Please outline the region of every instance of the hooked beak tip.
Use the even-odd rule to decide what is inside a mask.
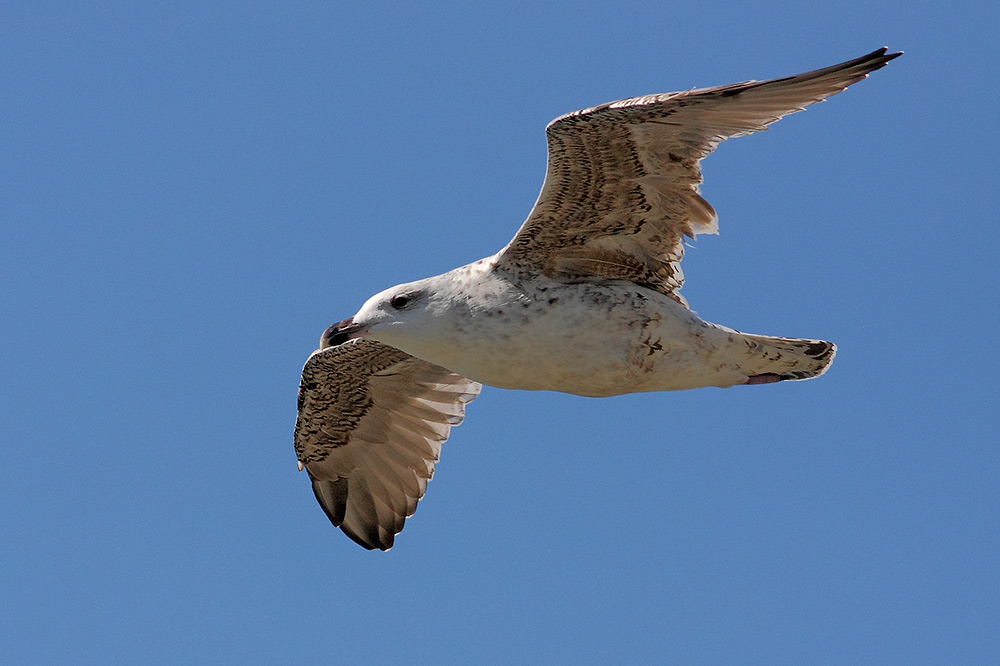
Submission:
[[[320,349],[324,349],[328,347],[340,345],[352,339],[359,337],[363,330],[363,327],[354,323],[353,318],[352,317],[332,325],[325,330],[320,339]]]

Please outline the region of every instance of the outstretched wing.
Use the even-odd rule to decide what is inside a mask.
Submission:
[[[294,438],[296,454],[301,465],[308,471],[316,498],[334,525],[365,548],[388,550],[423,495],[450,429],[463,421],[466,404],[478,395],[482,385],[381,343],[360,339],[314,352],[304,365],[298,397],[298,414]]]
[[[727,138],[760,131],[777,120],[845,89],[902,53],[887,54],[884,48],[867,55],[838,65],[790,77],[761,82],[750,81],[717,87],[625,99],[577,111],[557,118],[547,126],[548,162],[543,188],[530,215],[506,248],[498,255],[497,270],[569,280],[608,279],[627,280],[660,291],[684,303],[678,292],[684,281],[680,268],[684,237],[717,232],[717,215],[699,193],[700,161]]]

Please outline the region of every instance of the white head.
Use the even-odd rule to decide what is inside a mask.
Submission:
[[[456,329],[455,318],[458,310],[468,310],[466,300],[453,285],[437,276],[395,286],[372,296],[353,317],[333,325],[326,330],[321,338],[321,347],[333,346],[360,337],[376,340],[423,358],[433,358],[454,345]]]

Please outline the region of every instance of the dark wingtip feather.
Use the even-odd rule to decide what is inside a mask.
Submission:
[[[866,64],[870,65],[868,71],[871,72],[883,67],[890,61],[902,55],[902,51],[887,54],[888,48],[886,45],[877,50],[848,62],[843,64],[847,67]]]
[[[882,61],[882,65],[902,55],[905,52],[901,51],[891,53],[887,53],[888,49],[888,46],[884,46],[869,55],[869,57],[880,57]]]
[[[346,513],[348,490],[348,479],[339,479],[335,481],[318,479],[313,478],[311,483],[316,499],[333,524],[339,528],[342,524]]]
[[[377,548],[384,551],[389,549],[391,547],[391,543],[387,546],[375,540],[375,543],[370,542],[370,538],[372,535],[361,536],[348,527],[346,524],[339,525],[344,534],[353,541],[368,550],[374,550]]]
[[[334,526],[338,527],[345,534],[356,543],[369,550],[379,549],[385,552],[392,547],[394,540],[394,535],[390,533],[380,534],[376,520],[365,525],[366,530],[364,534],[360,534],[353,529],[345,521],[349,492],[349,480],[345,478],[338,479],[333,481],[313,478],[311,483],[316,499]]]

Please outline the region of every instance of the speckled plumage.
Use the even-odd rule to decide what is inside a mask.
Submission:
[[[364,547],[388,549],[424,493],[451,427],[462,423],[465,405],[477,396],[482,386],[450,371],[375,341],[361,339],[315,351],[306,362],[300,384],[294,446],[300,464],[308,470],[316,498],[333,523]]]
[[[718,231],[715,211],[699,194],[700,163],[723,139],[762,130],[775,121],[838,92],[899,56],[882,49],[855,60],[793,77],[633,98],[577,111],[554,120],[547,128],[548,165],[539,200],[511,242],[495,255],[437,276],[393,287],[371,297],[353,317],[329,328],[303,372],[295,439],[297,455],[312,477],[317,497],[332,521],[365,547],[387,549],[421,496],[443,442],[483,383],[507,388],[561,391],[590,396],[807,379],[824,373],[837,350],[830,342],[744,334],[700,319],[681,296],[684,238]]]

